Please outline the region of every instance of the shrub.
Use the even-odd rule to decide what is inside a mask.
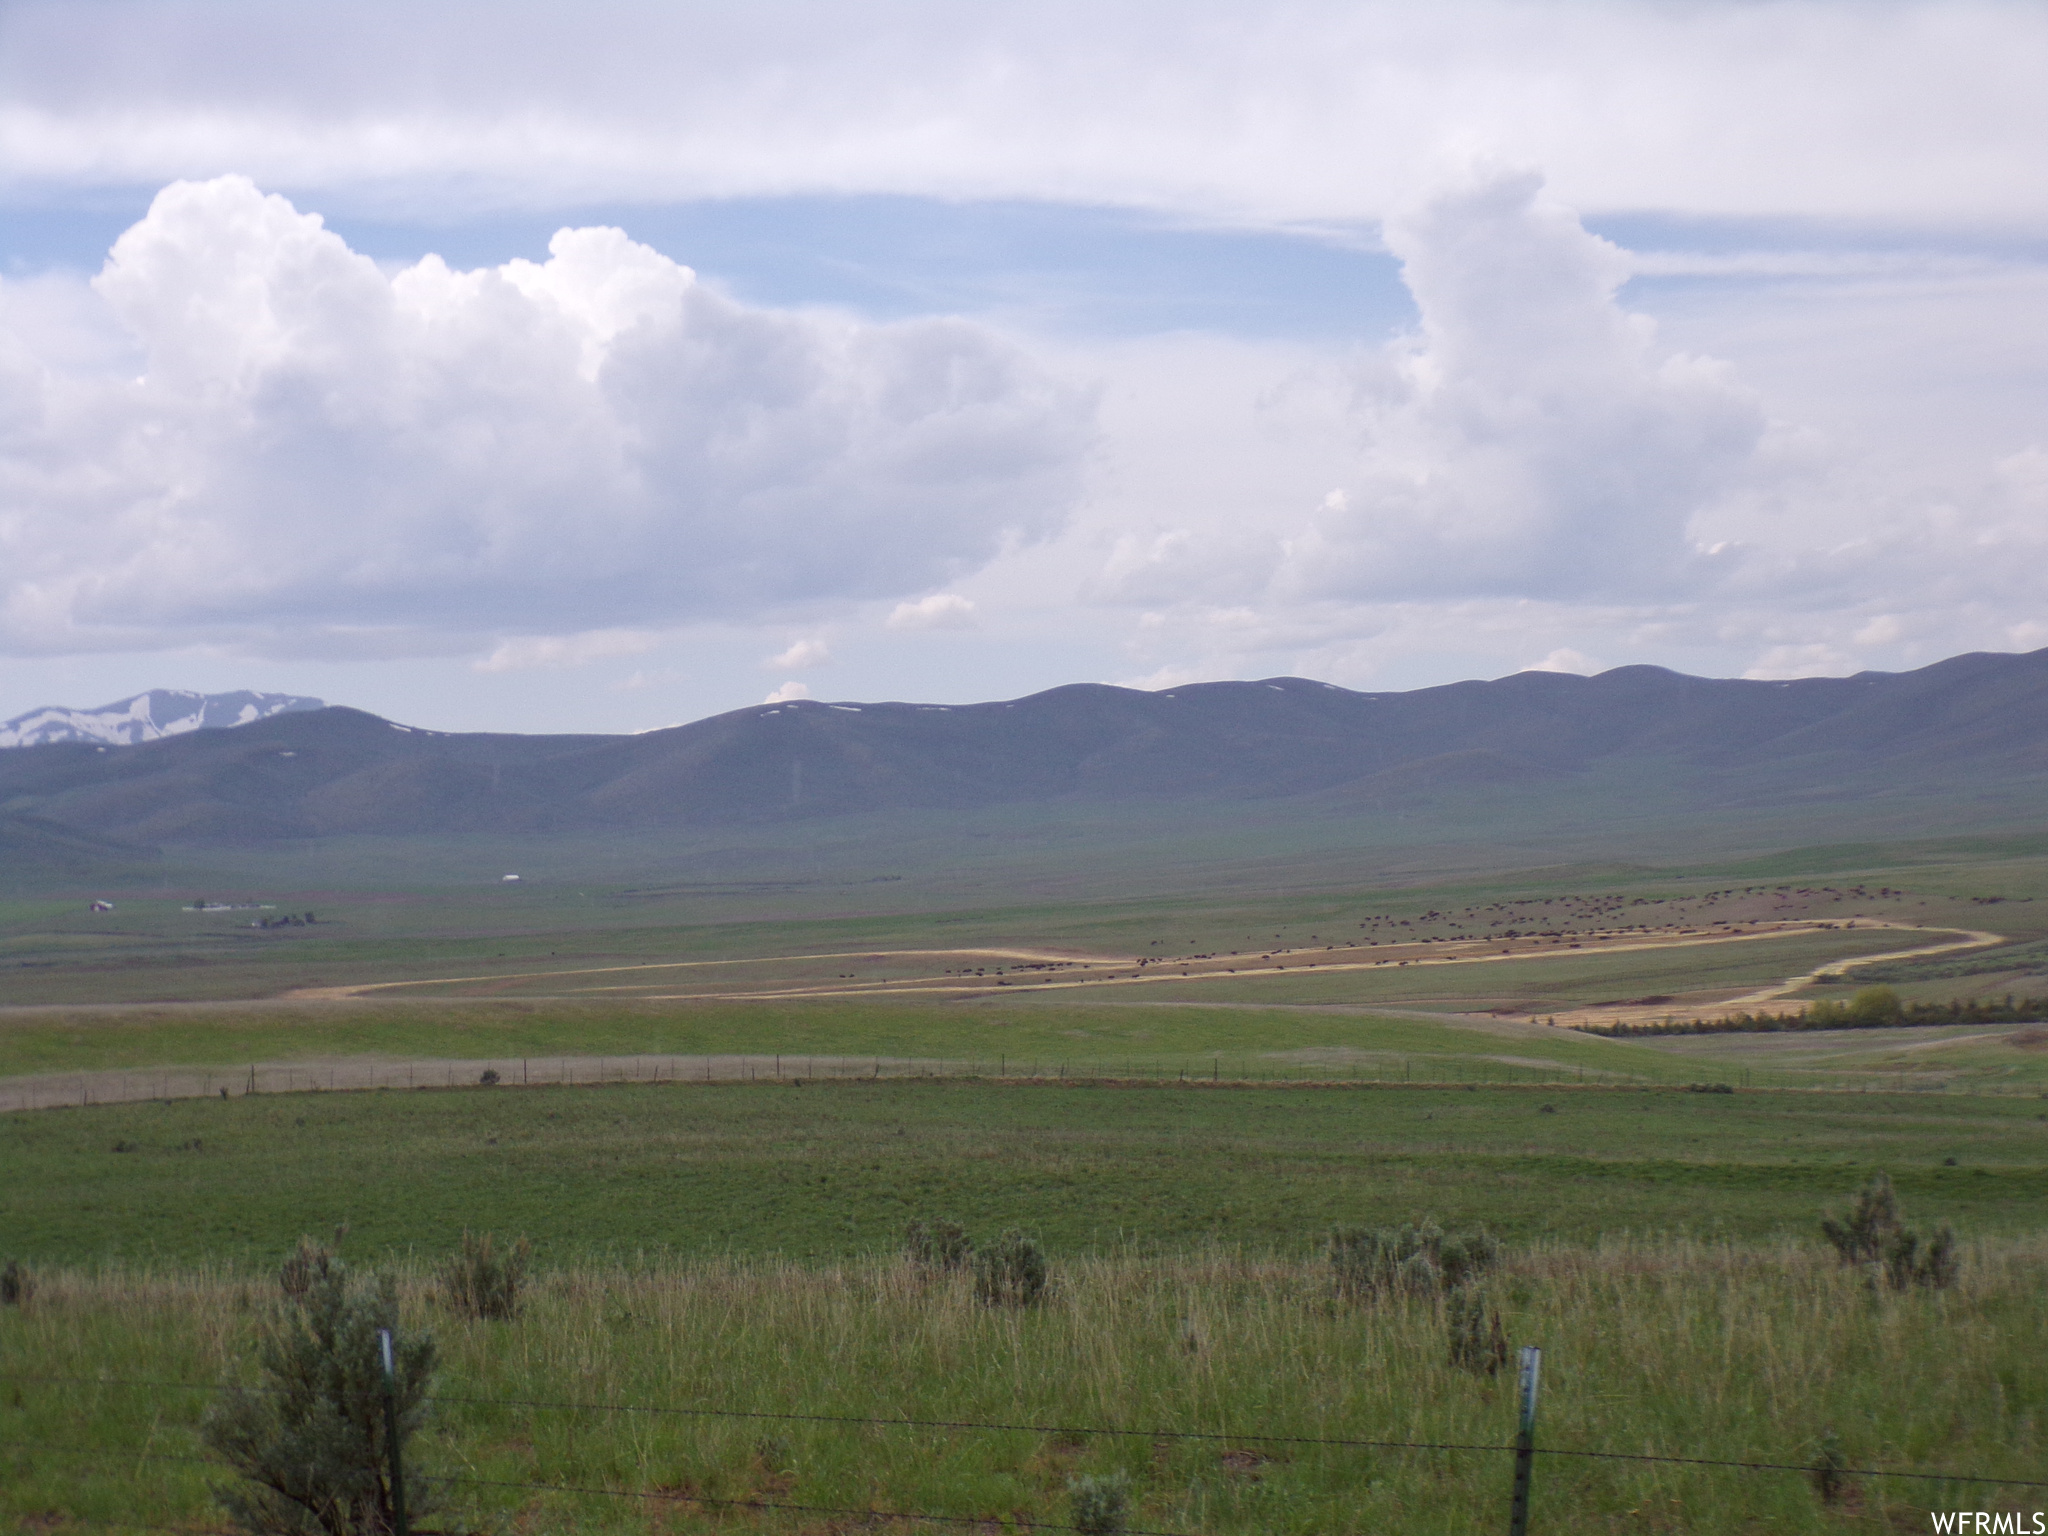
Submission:
[[[1084,1475],[1073,1479],[1068,1483],[1071,1511],[1071,1526],[1083,1536],[1116,1536],[1124,1530],[1127,1518],[1129,1497],[1129,1475],[1120,1471],[1106,1476]]]
[[[1892,1239],[1901,1229],[1899,1209],[1894,1189],[1888,1175],[1881,1171],[1874,1174],[1857,1194],[1854,1204],[1845,1219],[1822,1218],[1821,1231],[1845,1264],[1868,1263],[1881,1259]]]
[[[780,1476],[789,1470],[793,1462],[793,1450],[789,1438],[781,1435],[770,1435],[758,1439],[754,1444],[753,1459],[759,1471],[771,1476]]]
[[[1035,1241],[1017,1229],[1004,1231],[992,1244],[974,1254],[975,1289],[978,1299],[990,1305],[1029,1306],[1041,1300],[1048,1286],[1049,1270],[1044,1254]]]
[[[458,1315],[481,1320],[508,1320],[516,1316],[531,1248],[525,1237],[503,1253],[496,1251],[491,1233],[478,1238],[465,1229],[460,1252],[442,1265],[439,1275],[443,1299]]]
[[[1897,993],[1890,986],[1877,985],[1859,989],[1849,1000],[1846,1010],[1849,1023],[1861,1027],[1880,1027],[1897,1023],[1903,1014],[1902,1005]]]
[[[1731,1084],[1723,1083],[1692,1083],[1687,1085],[1686,1092],[1700,1094],[1732,1094],[1736,1091]]]
[[[1450,1364],[1454,1367],[1488,1375],[1498,1374],[1507,1361],[1508,1347],[1501,1316],[1488,1294],[1476,1284],[1451,1291],[1446,1308]]]
[[[1498,1241],[1482,1230],[1448,1235],[1432,1221],[1395,1228],[1334,1228],[1327,1249],[1338,1294],[1351,1299],[1368,1298],[1391,1292],[1431,1295],[1463,1285],[1494,1267],[1500,1258]]]
[[[395,1526],[379,1330],[397,1331],[396,1284],[386,1276],[361,1291],[352,1287],[345,1266],[330,1255],[297,1301],[278,1309],[258,1342],[256,1362],[263,1384],[253,1391],[230,1388],[207,1415],[201,1428],[202,1441],[243,1480],[214,1490],[218,1502],[241,1530],[261,1536],[386,1536]],[[437,1354],[430,1336],[395,1340],[395,1404],[400,1448],[421,1428]],[[423,1513],[425,1485],[408,1472],[403,1496],[410,1516]]]
[[[1832,1429],[1821,1437],[1816,1461],[1811,1474],[1817,1494],[1824,1505],[1832,1505],[1839,1500],[1846,1487],[1846,1479],[1843,1474],[1848,1464],[1837,1435]]]
[[[1894,1289],[1903,1290],[1918,1286],[1933,1289],[1947,1289],[1955,1283],[1958,1267],[1954,1232],[1945,1222],[1931,1238],[1924,1241],[1910,1230],[1900,1229],[1887,1241],[1883,1261],[1885,1281]]]
[[[496,1086],[501,1082],[501,1078],[496,1069],[487,1067],[480,1075],[479,1084],[485,1086]]]
[[[287,1299],[300,1303],[339,1265],[335,1249],[303,1235],[279,1268],[279,1284]],[[337,1244],[346,1229],[337,1229]]]
[[[964,1228],[956,1223],[941,1218],[929,1222],[920,1219],[911,1221],[906,1229],[905,1244],[906,1254],[915,1265],[928,1270],[952,1271],[966,1268],[973,1259],[973,1246]]]
[[[1905,1290],[1916,1286],[1943,1290],[1954,1284],[1958,1269],[1955,1234],[1946,1222],[1926,1239],[1905,1227],[1895,1192],[1888,1176],[1880,1171],[1864,1184],[1845,1219],[1823,1218],[1820,1229],[1845,1264],[1864,1264],[1874,1266],[1873,1282],[1879,1277],[1894,1290]]]
[[[32,1272],[17,1260],[9,1260],[0,1272],[0,1305],[21,1307],[26,1305],[32,1298],[35,1290],[35,1282]]]

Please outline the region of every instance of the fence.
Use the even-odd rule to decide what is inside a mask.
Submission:
[[[329,1062],[255,1063],[229,1067],[179,1067],[52,1074],[0,1079],[0,1112],[112,1103],[308,1092],[458,1088],[486,1082],[517,1086],[958,1078],[1020,1082],[1101,1082],[1244,1086],[1331,1085],[1444,1087],[1512,1086],[1690,1087],[1685,1080],[1541,1063],[1425,1056],[1302,1061],[1250,1055],[1082,1060],[773,1054],[646,1054],[395,1060],[355,1057]],[[1908,1083],[1893,1069],[1852,1083],[1773,1085],[1775,1091],[1955,1092],[1957,1085],[1941,1076]],[[2036,1085],[1966,1084],[1963,1092],[2033,1096],[2043,1093]],[[1736,1070],[1737,1086],[1751,1087],[1748,1069]]]
[[[1087,1081],[1217,1083],[1272,1085],[1333,1082],[1390,1085],[1564,1084],[1633,1081],[1576,1068],[1422,1058],[1364,1062],[1289,1063],[1253,1056],[1069,1061],[1002,1057],[992,1059],[756,1053],[703,1055],[647,1054],[392,1060],[357,1058],[315,1063],[255,1063],[237,1067],[151,1069],[62,1074],[0,1080],[0,1112],[71,1105],[303,1092],[455,1088],[480,1084],[528,1085],[963,1078],[1015,1081]]]
[[[1520,1350],[1517,1438],[1512,1444],[1487,1441],[1432,1442],[1107,1426],[1016,1423],[722,1409],[718,1407],[496,1398],[449,1394],[430,1396],[427,1402],[543,1413],[643,1415],[974,1433],[1035,1434],[1071,1442],[1093,1438],[1136,1438],[1151,1442],[1194,1441],[1247,1446],[1269,1445],[1514,1457],[1514,1474],[1506,1524],[1511,1536],[1526,1536],[1536,1467],[1544,1458],[1596,1460],[1797,1475],[1813,1479],[1824,1495],[1847,1479],[1890,1479],[1961,1486],[2048,1490],[2048,1481],[1964,1473],[1846,1466],[1829,1453],[1815,1463],[1692,1457],[1540,1445],[1536,1440],[1539,1352],[1533,1345]],[[993,1536],[1006,1531],[1055,1531],[1107,1536],[1099,1527],[1034,1520],[1012,1514],[975,1514],[817,1505],[785,1500],[716,1498],[685,1491],[406,1473],[401,1483],[666,1503],[682,1509],[717,1509],[877,1522],[888,1521],[945,1526],[978,1526]],[[221,1466],[204,1455],[114,1447],[66,1446],[0,1439],[0,1449],[70,1458],[74,1468],[98,1457],[109,1468],[131,1469],[138,1461]],[[221,1393],[221,1384],[0,1374],[16,1387],[109,1387],[156,1392]],[[67,1521],[65,1527],[161,1531],[193,1536],[219,1529],[194,1525]],[[1116,1527],[1121,1536],[1195,1536],[1195,1534]],[[1494,1522],[1474,1520],[1475,1530]]]

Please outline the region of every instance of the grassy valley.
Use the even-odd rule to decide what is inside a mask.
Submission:
[[[1507,1457],[1267,1438],[1500,1446],[1512,1435],[1513,1386],[1450,1361],[1448,1295],[1344,1296],[1322,1251],[1332,1227],[1486,1229],[1503,1244],[1487,1293],[1511,1342],[1546,1349],[1546,1448],[2034,1477],[2048,1411],[2028,1367],[2048,1206],[2048,1030],[2036,1023],[1614,1038],[1568,1026],[1848,1000],[1879,977],[1907,1001],[2047,995],[2048,840],[2032,832],[1896,838],[1872,815],[1862,841],[1799,845],[1786,810],[1711,825],[1626,809],[1603,828],[1546,780],[1462,829],[1448,801],[1403,812],[1002,808],[682,833],[169,845],[155,862],[15,876],[0,910],[0,1102],[46,1106],[1,1115],[0,1257],[26,1265],[34,1293],[0,1312],[0,1511],[43,1532],[137,1523],[213,1531],[200,1419],[222,1381],[245,1379],[291,1242],[344,1227],[343,1258],[398,1281],[403,1333],[438,1338],[445,1359],[420,1457],[452,1518],[489,1531],[839,1530],[921,1513],[990,1524],[1071,1523],[1070,1478],[1122,1471],[1139,1531],[1471,1530],[1505,1518]],[[1691,1532],[1920,1530],[1931,1508],[2034,1508],[1994,1485],[1855,1478],[1825,1498],[1808,1472],[1553,1457],[1539,1463],[1538,1521]],[[1816,1224],[1884,1169],[1917,1232],[1953,1227],[1961,1264],[1953,1286],[1894,1290],[1834,1258]],[[906,1224],[938,1218],[1035,1239],[1054,1278],[1038,1306],[993,1307],[902,1258]],[[438,1272],[468,1232],[532,1240],[532,1279],[515,1321],[479,1322],[450,1307]],[[818,1414],[1040,1426],[987,1431],[837,1423]]]

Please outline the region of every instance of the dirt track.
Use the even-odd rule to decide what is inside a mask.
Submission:
[[[364,1057],[241,1066],[50,1074],[0,1079],[0,1112],[72,1104],[291,1092],[463,1086],[494,1070],[504,1082],[708,1081],[759,1078],[937,1075],[987,1072],[1000,1064],[947,1059],[729,1054],[414,1060]],[[1438,944],[1419,955],[1253,966],[1226,966],[1220,961],[1159,963],[1028,950],[917,950],[780,957],[780,963],[937,957],[1001,958],[1098,972],[1086,978],[1023,981],[1009,986],[1007,994],[1280,974],[1287,971],[1360,972],[1388,966],[1441,966],[1730,944],[1836,929],[1834,924],[1790,923],[1730,934],[1685,934],[1604,942],[1589,934],[1573,944],[1455,953]],[[999,995],[986,979],[964,984],[949,975],[866,984],[744,992],[641,994],[648,1001],[780,999],[889,995]],[[1780,998],[1824,974],[1858,965],[1986,947],[2006,941],[2001,934],[1966,930],[1968,937],[1832,962],[1781,983],[1687,1012],[1726,1013]],[[500,976],[373,984],[364,987],[307,989],[278,1000],[237,1005],[257,1009],[282,1000],[322,1003],[382,1000],[399,988],[514,979]],[[1445,1024],[1517,1026],[1517,1021],[1401,1008],[1327,1004],[1310,1006],[1363,1013],[1441,1019]],[[654,964],[523,974],[532,979],[779,962],[772,959]],[[1557,1013],[1558,1020],[1612,1022],[1632,1011],[1625,1006]],[[220,1008],[220,1004],[136,1004],[129,1009]],[[1911,925],[1859,920],[1858,927],[1919,931]],[[1330,955],[1356,951],[1274,951],[1275,956]],[[55,1005],[6,1013],[93,1011]],[[1240,1002],[1205,1006],[1256,1008],[1275,1005]],[[476,999],[457,996],[425,1000],[455,1004]]]
[[[524,998],[561,1000],[600,993],[633,995],[645,1001],[784,1000],[904,995],[971,996],[1003,990],[1010,994],[1261,977],[1312,970],[1322,974],[1504,962],[1727,945],[1856,928],[1914,932],[1967,932],[1967,937],[1875,955],[1847,957],[1739,999],[1715,1003],[1709,1011],[1727,1011],[1783,996],[1824,972],[1886,960],[1933,955],[2003,943],[2004,935],[1859,918],[1850,924],[1812,921],[1756,922],[1730,933],[1695,929],[1666,934],[1594,930],[1566,939],[1450,940],[1394,946],[1351,946],[1272,951],[1253,960],[1243,956],[1199,956],[1175,960],[1017,949],[927,949],[817,953],[738,960],[656,962],[619,966],[434,978],[312,989],[283,994],[289,1000],[338,1001],[425,987],[489,986],[497,990],[519,982],[559,983],[578,978],[652,972],[699,972],[717,968],[808,965],[820,961],[885,962],[947,958],[1058,967],[1058,974],[964,978],[957,974],[928,974],[847,984],[842,980],[698,991],[656,991],[638,984],[585,985],[548,993],[522,992]],[[1578,1010],[1586,1016],[1604,1019],[1623,1016],[1607,1010]]]

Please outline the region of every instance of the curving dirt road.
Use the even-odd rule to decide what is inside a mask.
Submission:
[[[521,997],[562,1000],[602,993],[631,993],[644,1001],[762,1001],[904,995],[954,996],[1105,988],[1270,976],[1312,970],[1323,974],[1518,961],[1728,945],[1855,928],[1967,935],[1877,955],[1851,956],[1714,1007],[1725,1011],[1784,996],[1827,972],[1859,965],[1984,947],[2005,942],[2003,934],[1858,918],[1849,924],[1800,920],[1753,922],[1729,933],[1695,928],[1659,935],[1630,930],[1591,930],[1567,937],[1425,941],[1404,945],[1351,945],[1265,952],[1258,957],[1203,955],[1172,959],[1019,949],[980,948],[831,952],[723,960],[699,960],[418,979],[300,990],[283,994],[286,1000],[336,1001],[407,989],[455,986],[505,987],[524,982],[560,983],[587,977],[813,964],[819,961],[881,962],[951,959],[1049,968],[1052,974],[973,976],[954,970],[872,980],[827,980],[693,991],[658,991],[634,983],[586,985]]]

